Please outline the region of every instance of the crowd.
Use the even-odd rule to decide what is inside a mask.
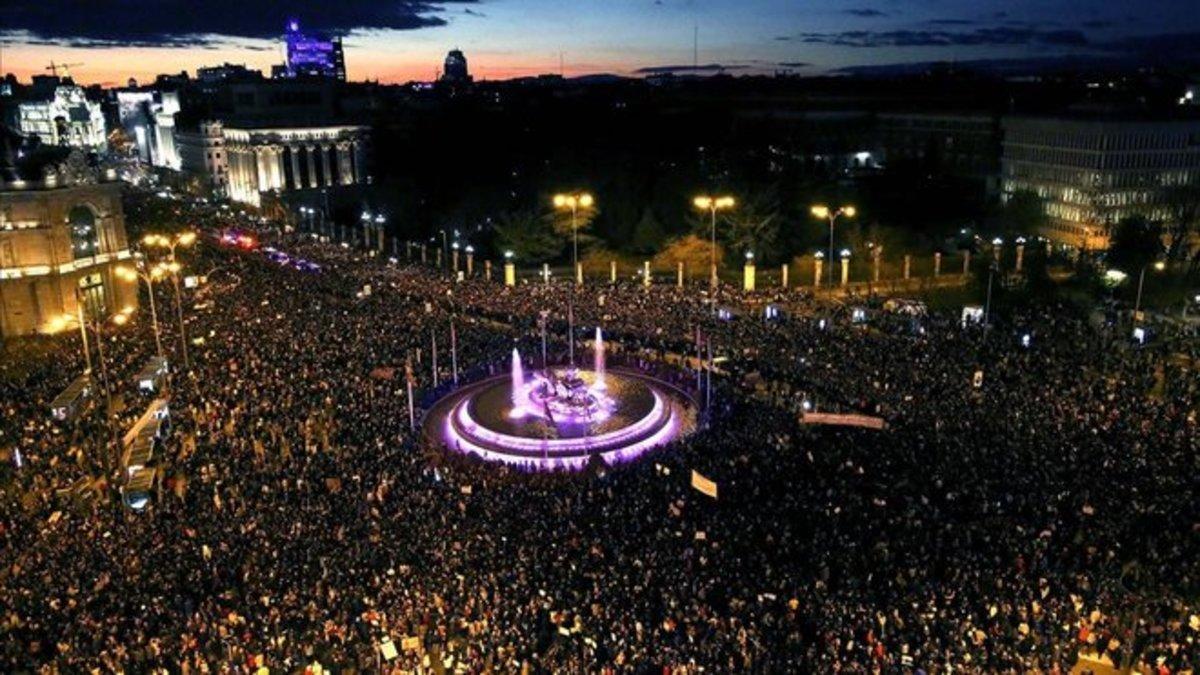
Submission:
[[[875,310],[865,325],[853,325],[845,308],[794,295],[748,297],[728,289],[713,297],[694,288],[525,283],[511,290],[476,277],[456,284],[440,272],[292,235],[261,239],[322,266],[308,271],[278,265],[259,253],[221,245],[213,234],[236,216],[203,210],[210,231],[186,258],[190,268],[215,271],[187,303],[192,368],[176,370],[171,386],[172,434],[158,462],[164,480],[144,512],[115,506],[102,413],[93,408],[65,426],[48,421],[47,404],[83,367],[74,335],[61,336],[50,354],[7,355],[0,369],[4,493],[0,513],[0,670],[7,672],[228,672],[398,669],[407,672],[1064,672],[1084,652],[1161,673],[1187,672],[1200,663],[1200,510],[1199,339],[1166,329],[1145,348],[1063,306],[1038,305],[983,330],[936,313],[914,324]],[[514,346],[532,357],[540,352],[539,314],[547,309],[552,358],[564,355],[568,302],[582,336],[599,324],[624,354],[663,364],[695,351],[697,329],[721,358],[706,428],[633,464],[578,475],[526,474],[443,452],[409,428],[403,365],[412,363],[421,408],[452,384],[448,326],[454,322],[461,380],[501,370]],[[125,426],[143,404],[128,382],[154,346],[145,321],[107,336],[112,390],[127,402],[118,423]],[[796,414],[807,405],[884,416],[886,431],[803,426]],[[102,478],[89,498],[65,498],[54,490],[82,476]],[[720,484],[717,500],[689,488],[693,468]],[[775,300],[785,309],[782,320],[764,321],[761,306]],[[436,386],[430,358],[434,340],[440,351]],[[399,653],[391,660],[378,647],[387,637]],[[164,322],[164,344],[177,344],[173,327]]]

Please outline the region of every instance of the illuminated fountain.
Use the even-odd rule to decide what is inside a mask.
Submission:
[[[425,434],[452,450],[475,455],[485,459],[537,470],[582,469],[597,456],[608,465],[630,461],[649,450],[691,432],[695,426],[695,407],[690,397],[680,389],[638,371],[626,369],[606,370],[602,332],[597,328],[592,370],[581,370],[572,366],[552,367],[543,372],[525,373],[518,350],[512,351],[511,372],[465,386],[442,399],[432,407],[424,422]]]

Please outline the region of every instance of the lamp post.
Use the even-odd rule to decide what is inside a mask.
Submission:
[[[169,253],[169,262],[165,264],[164,269],[170,273],[175,294],[176,306],[180,332],[180,338],[183,361],[185,368],[190,368],[190,359],[188,354],[186,329],[183,317],[181,297],[181,292],[179,287],[178,276],[181,267],[176,260],[176,248],[180,246],[188,247],[195,242],[196,236],[194,232],[184,232],[171,237],[160,235],[148,235],[143,238],[143,243],[149,246],[155,246],[167,249]]]
[[[116,268],[117,275],[123,280],[136,283],[139,279],[146,282],[152,319],[152,325],[156,343],[156,353],[161,360],[164,355],[156,308],[154,292],[154,282],[162,278],[167,272],[165,265],[161,263],[147,269],[145,259],[139,255],[135,268],[121,267]]]
[[[1139,321],[1140,310],[1146,270],[1149,264],[1142,266],[1139,276],[1139,280],[1135,303],[1134,314],[1134,322]],[[1165,268],[1165,264],[1162,260],[1153,262],[1153,266],[1156,271],[1163,271]]]
[[[577,215],[580,208],[589,209],[595,204],[594,199],[591,194],[584,192],[564,193],[556,194],[553,198],[553,203],[556,209],[563,210],[569,210],[571,214],[572,246],[573,250],[573,265],[577,285],[582,284],[582,275],[578,259],[578,240]]]
[[[828,245],[830,265],[828,275],[828,283],[832,287],[832,262],[834,258],[834,230],[836,221],[840,216],[844,215],[851,218],[855,217],[857,212],[856,207],[849,205],[845,205],[839,208],[835,211],[824,205],[815,205],[810,208],[811,214],[815,217],[822,219],[827,219],[829,223],[829,247]]]
[[[715,228],[717,211],[730,209],[735,206],[735,199],[731,196],[714,196],[702,195],[694,198],[693,204],[697,209],[708,210],[710,214],[710,288],[716,289],[718,280],[715,253]]]
[[[91,317],[87,316],[84,310],[84,300],[79,289],[76,289],[77,315],[65,314],[56,321],[59,328],[64,328],[73,323],[78,323],[84,342],[85,355],[89,371],[91,370],[90,356],[87,352],[86,334],[89,330],[93,333],[97,346],[97,353],[105,399],[105,423],[109,431],[113,453],[118,451],[116,430],[112,422],[112,401],[104,350],[104,336],[103,329],[107,322],[119,327],[127,323],[133,311],[133,307],[126,307],[109,317],[107,321],[95,316]]]

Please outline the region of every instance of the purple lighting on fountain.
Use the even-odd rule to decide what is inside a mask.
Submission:
[[[523,405],[521,399],[521,394],[524,383],[524,374],[518,349],[514,348],[512,352],[511,379],[511,396],[514,416],[519,414],[523,410]]]
[[[601,328],[597,326],[595,331],[594,352],[594,371],[596,375],[596,388],[602,390],[605,388],[605,360],[603,336]]]

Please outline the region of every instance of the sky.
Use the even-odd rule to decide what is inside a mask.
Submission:
[[[265,70],[282,61],[281,36],[286,20],[295,16],[305,28],[344,36],[348,79],[393,82],[433,79],[450,48],[464,49],[475,78],[496,79],[560,71],[569,76],[604,72],[635,76],[665,71],[688,72],[696,64],[702,72],[752,73],[785,70],[803,74],[826,74],[866,66],[914,62],[1077,57],[1171,59],[1179,55],[1200,56],[1200,10],[1193,0],[719,0],[89,0],[4,0],[0,20],[0,72],[16,74],[22,80],[46,71],[48,63],[76,63],[70,74],[81,83],[124,83],[130,76],[148,82],[157,74],[231,62]]]

